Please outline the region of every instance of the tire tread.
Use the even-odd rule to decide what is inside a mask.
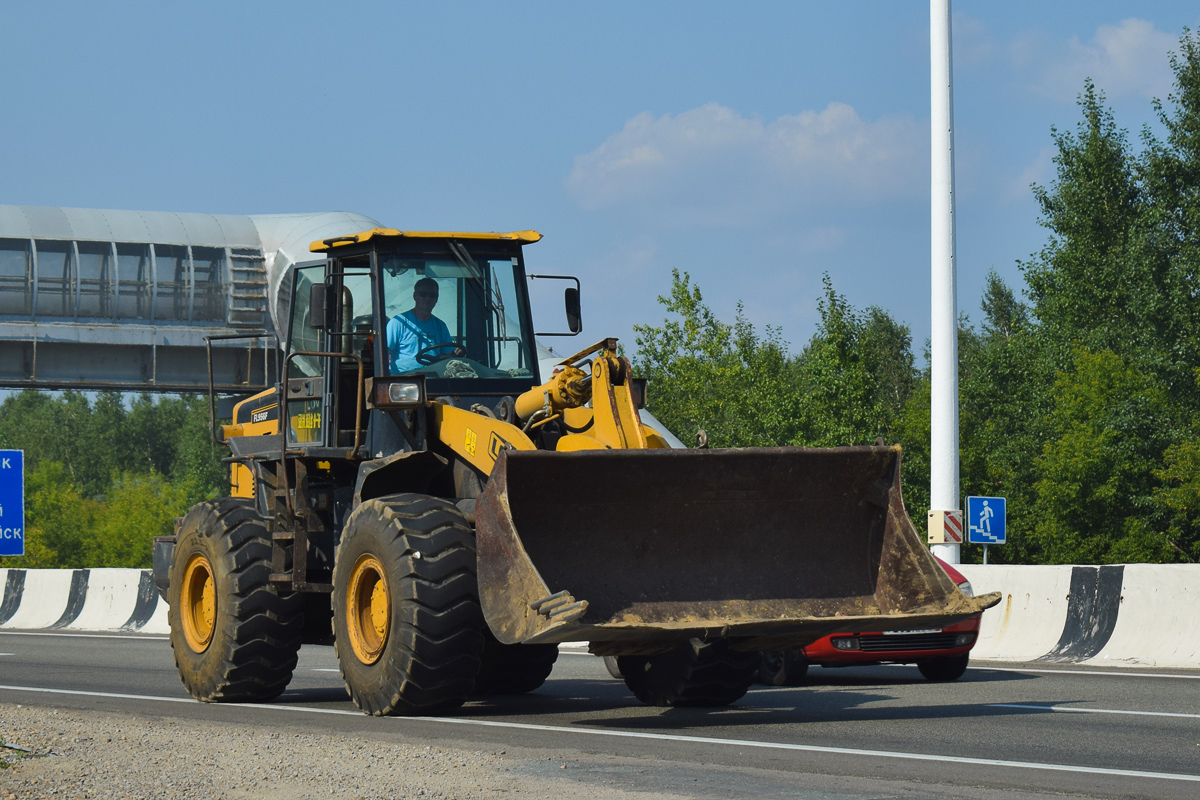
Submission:
[[[639,700],[649,705],[675,707],[712,707],[728,705],[743,697],[757,676],[761,657],[759,653],[733,651],[723,639],[707,642],[692,638],[665,653],[652,656],[622,656],[617,659],[618,666],[627,686]]]
[[[181,680],[191,695],[205,702],[260,702],[276,698],[290,683],[297,661],[304,625],[303,608],[299,594],[281,595],[269,585],[271,548],[268,532],[250,502],[236,497],[202,502],[189,511],[182,526],[194,525],[198,536],[210,539],[212,566],[217,587],[218,625],[208,650],[197,657],[182,638],[177,609],[171,608],[171,644]]]
[[[358,708],[373,715],[420,714],[455,708],[464,703],[478,671],[485,626],[478,598],[473,533],[462,514],[449,501],[424,495],[398,494],[366,501],[355,510],[347,521],[335,560],[335,646],[345,687]],[[361,664],[346,641],[344,598],[354,556],[345,555],[358,539],[386,565],[393,604],[392,627],[381,659],[373,665]]]

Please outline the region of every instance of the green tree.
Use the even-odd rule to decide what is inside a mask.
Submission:
[[[649,379],[648,410],[683,441],[690,442],[698,429],[705,429],[711,446],[765,446],[785,443],[796,431],[796,400],[785,345],[776,329],[769,328],[761,337],[740,311],[733,325],[720,321],[704,302],[699,288],[677,270],[673,271],[670,295],[658,299],[670,315],[660,326],[634,325],[637,351],[632,359],[636,374]]]
[[[990,560],[1000,563],[1037,562],[1040,558],[1037,541],[1030,537],[1034,519],[1034,486],[1039,478],[1037,466],[1044,444],[1053,435],[1048,419],[1054,408],[1053,386],[1057,373],[1055,360],[1048,355],[1042,328],[1031,321],[1029,311],[993,270],[988,276],[981,305],[984,316],[978,331],[962,322],[959,339],[960,375],[960,448],[961,494],[1008,497],[1007,546],[990,550]],[[964,558],[977,558],[982,552],[969,547]]]
[[[4,560],[8,565],[31,567],[89,567],[146,565],[150,537],[170,531],[172,519],[199,500],[227,493],[227,479],[219,448],[211,441],[207,400],[193,395],[155,398],[144,394],[129,401],[114,392],[99,392],[92,401],[79,392],[50,393],[25,391],[8,396],[0,406],[0,439],[7,448],[24,450],[26,470],[26,557]]]
[[[1095,350],[1110,349],[1121,353],[1142,340],[1145,331],[1149,274],[1159,265],[1148,259],[1144,204],[1126,134],[1118,129],[1102,95],[1089,80],[1079,102],[1084,116],[1075,134],[1053,131],[1058,176],[1050,189],[1034,186],[1034,193],[1043,213],[1042,224],[1051,231],[1050,241],[1034,259],[1022,265],[1036,316],[1052,336],[1076,342]]]
[[[901,483],[905,506],[918,531],[924,531],[923,522],[930,505],[931,449],[931,386],[928,374],[920,376],[897,420],[895,439],[902,447]]]
[[[1154,476],[1161,484],[1153,489],[1152,502],[1160,520],[1156,530],[1167,546],[1177,553],[1181,559],[1191,563],[1200,562],[1200,444],[1193,439],[1171,445],[1165,452],[1162,467],[1154,472]]]
[[[151,563],[151,542],[154,536],[172,534],[174,518],[185,513],[195,489],[188,484],[177,484],[169,482],[155,471],[140,474],[124,473],[115,479],[108,492],[106,501],[97,507],[94,519],[94,534],[89,543],[89,563],[113,567],[149,567]]]
[[[825,296],[817,303],[821,319],[816,333],[798,359],[800,390],[803,397],[801,437],[791,443],[827,446],[871,444],[878,436],[893,442],[897,438],[898,426],[906,404],[917,384],[909,330],[881,309],[873,307],[860,314],[835,290],[827,274],[824,279]]]
[[[169,477],[173,483],[187,491],[188,508],[198,501],[228,495],[229,469],[220,460],[226,453],[213,441],[210,423],[208,399],[192,395],[185,395],[177,401],[180,407],[174,415],[178,420],[176,434],[173,439],[175,445],[172,459],[168,468],[160,471]]]
[[[1041,478],[1035,486],[1037,523],[1033,532],[1048,563],[1101,563],[1174,560],[1163,538],[1150,535],[1146,522],[1153,490],[1153,472],[1166,446],[1177,433],[1162,417],[1166,392],[1160,383],[1111,351],[1094,353],[1079,348],[1075,355],[1074,371],[1062,373],[1054,386],[1057,402],[1051,418],[1055,437],[1046,444],[1040,463]]]
[[[1167,267],[1161,270],[1161,289],[1153,301],[1156,312],[1154,330],[1162,355],[1156,368],[1166,373],[1170,389],[1196,416],[1200,411],[1200,398],[1193,380],[1200,363],[1200,309],[1196,288],[1200,283],[1200,35],[1185,29],[1177,51],[1169,57],[1175,76],[1174,91],[1168,96],[1169,106],[1155,99],[1154,107],[1167,132],[1166,141],[1160,141],[1147,130],[1143,135],[1146,147],[1141,159],[1140,177],[1154,227],[1154,243]]]
[[[825,295],[818,303],[822,319],[816,333],[800,355],[791,356],[779,330],[769,327],[761,336],[745,318],[740,306],[732,326],[717,319],[688,275],[675,272],[670,296],[658,298],[671,315],[659,326],[635,326],[638,349],[633,361],[638,374],[651,379],[648,409],[686,442],[697,428],[705,429],[713,446],[837,445],[869,444],[879,437],[894,441],[900,417],[916,384],[909,330],[881,309],[854,310],[825,277]]]
[[[67,567],[78,568],[101,565],[88,563],[96,503],[83,498],[71,481],[64,466],[60,462],[42,460],[32,471],[27,469],[25,487],[26,557],[3,559],[5,566],[22,567]]]
[[[1188,492],[1193,480],[1191,453],[1200,439],[1200,398],[1195,389],[1200,361],[1200,303],[1196,303],[1200,261],[1200,38],[1187,30],[1171,58],[1176,87],[1166,103],[1154,102],[1167,133],[1164,141],[1144,131],[1142,153],[1135,153],[1090,81],[1079,99],[1083,117],[1074,135],[1055,132],[1057,176],[1051,187],[1035,189],[1051,239],[1045,248],[1024,265],[1035,323],[1028,345],[1035,374],[1058,373],[1050,395],[1039,401],[1036,387],[1026,392],[1025,438],[1045,442],[1033,465],[1036,546],[1027,554],[1050,561],[1177,560],[1193,558],[1194,529]]]

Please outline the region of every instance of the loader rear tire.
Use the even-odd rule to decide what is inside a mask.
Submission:
[[[729,650],[726,640],[707,641],[691,639],[662,654],[650,656],[618,656],[617,664],[627,686],[639,700],[649,705],[679,707],[711,707],[729,705],[744,696],[757,676],[761,653]]]
[[[335,557],[333,592],[335,649],[346,688],[356,706],[372,715],[414,715],[457,708],[466,700],[478,674],[484,646],[484,622],[478,599],[475,544],[471,528],[459,510],[446,500],[418,494],[398,494],[365,501],[347,519]]]
[[[499,642],[490,631],[484,630],[485,643],[480,668],[472,695],[513,695],[524,694],[534,691],[542,686],[551,673],[558,656],[558,646],[553,644],[507,645]]]
[[[301,594],[279,591],[270,584],[272,545],[266,527],[249,500],[228,498],[197,503],[182,520],[177,537],[168,590],[170,640],[182,684],[193,697],[206,702],[267,701],[282,693],[292,678],[305,625]]]

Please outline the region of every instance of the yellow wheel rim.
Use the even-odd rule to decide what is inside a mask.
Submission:
[[[364,664],[372,664],[379,659],[387,642],[390,620],[390,595],[382,563],[375,556],[367,554],[359,558],[352,571],[347,589],[346,604],[350,645],[357,659]]]
[[[211,642],[213,635],[217,601],[212,567],[208,559],[203,555],[198,553],[192,555],[186,563],[183,576],[180,597],[182,626],[185,639],[189,647],[195,652],[200,653],[205,651]]]

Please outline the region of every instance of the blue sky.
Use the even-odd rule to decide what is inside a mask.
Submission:
[[[856,307],[879,305],[912,327],[918,355],[929,330],[929,4],[916,0],[877,2],[340,3],[0,3],[0,87],[5,105],[0,191],[2,203],[229,213],[348,210],[407,229],[539,229],[547,238],[526,252],[535,271],[578,274],[584,282],[584,342],[615,334],[632,346],[632,324],[660,322],[672,267],[691,273],[714,311],[730,321],[740,299],[755,325],[775,324],[798,351],[814,331],[823,272]],[[1183,28],[1200,25],[1200,8],[1187,2],[988,2],[954,2],[959,307],[975,320],[988,268],[1020,287],[1018,263],[1046,242],[1028,184],[1053,179],[1050,127],[1075,128],[1075,97],[1091,75],[1133,135],[1154,119],[1149,98],[1170,92],[1168,56]],[[558,300],[538,292],[534,311],[551,327],[561,316]]]

